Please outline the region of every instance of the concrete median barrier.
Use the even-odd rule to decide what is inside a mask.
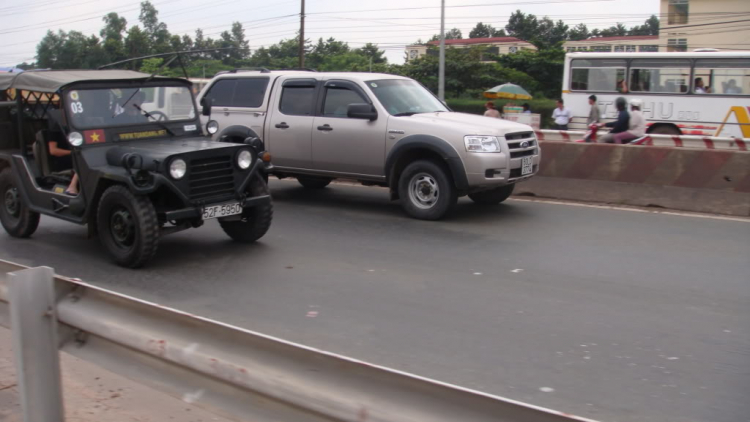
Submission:
[[[750,152],[666,147],[575,143],[542,141],[542,159],[539,174],[529,181],[518,184],[515,194],[521,195],[625,205],[652,206],[678,210],[713,213],[737,216],[750,216]]]

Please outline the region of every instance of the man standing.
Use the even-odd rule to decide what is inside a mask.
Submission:
[[[557,130],[568,130],[568,125],[571,119],[571,114],[569,110],[564,108],[564,104],[562,99],[557,99],[557,108],[553,112],[552,116],[554,120],[555,124]]]
[[[598,124],[600,120],[600,111],[597,104],[597,98],[595,95],[591,95],[588,99],[589,103],[591,107],[590,112],[587,119],[587,129],[593,124]],[[584,138],[584,142],[592,142],[592,133],[594,132],[589,132]]]

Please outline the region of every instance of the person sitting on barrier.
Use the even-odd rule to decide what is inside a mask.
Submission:
[[[501,118],[501,114],[500,113],[495,107],[495,106],[494,102],[490,101],[489,101],[485,104],[486,110],[484,116],[486,117]]]
[[[615,100],[615,104],[618,111],[618,117],[616,121],[603,124],[602,123],[598,124],[598,127],[609,127],[613,129],[609,133],[602,136],[598,142],[605,143],[619,143],[615,137],[618,134],[624,133],[628,131],[630,127],[630,115],[627,110],[627,100],[623,97],[619,97]]]

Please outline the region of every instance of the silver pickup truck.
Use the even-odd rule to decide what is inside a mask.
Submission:
[[[386,74],[366,73],[321,73],[310,71],[273,71],[261,70],[237,70],[218,74],[198,95],[204,116],[209,115],[207,125],[214,138],[229,142],[244,142],[249,138],[261,138],[273,159],[273,174],[281,178],[294,176],[305,188],[322,189],[336,178],[355,179],[366,185],[389,186],[392,200],[400,200],[406,214],[419,219],[434,220],[444,217],[456,204],[458,197],[467,195],[478,204],[498,204],[509,197],[516,183],[531,177],[537,172],[540,159],[540,149],[533,130],[528,126],[499,119],[453,112],[429,91],[413,79]]]

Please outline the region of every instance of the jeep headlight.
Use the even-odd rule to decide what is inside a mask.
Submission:
[[[170,174],[173,179],[178,180],[182,178],[186,173],[187,166],[185,161],[179,158],[172,160],[169,168]]]
[[[249,168],[252,162],[252,153],[248,150],[241,150],[237,155],[237,165],[241,170],[245,170]]]
[[[500,144],[497,137],[493,136],[465,136],[464,139],[466,150],[470,152],[500,152]]]

